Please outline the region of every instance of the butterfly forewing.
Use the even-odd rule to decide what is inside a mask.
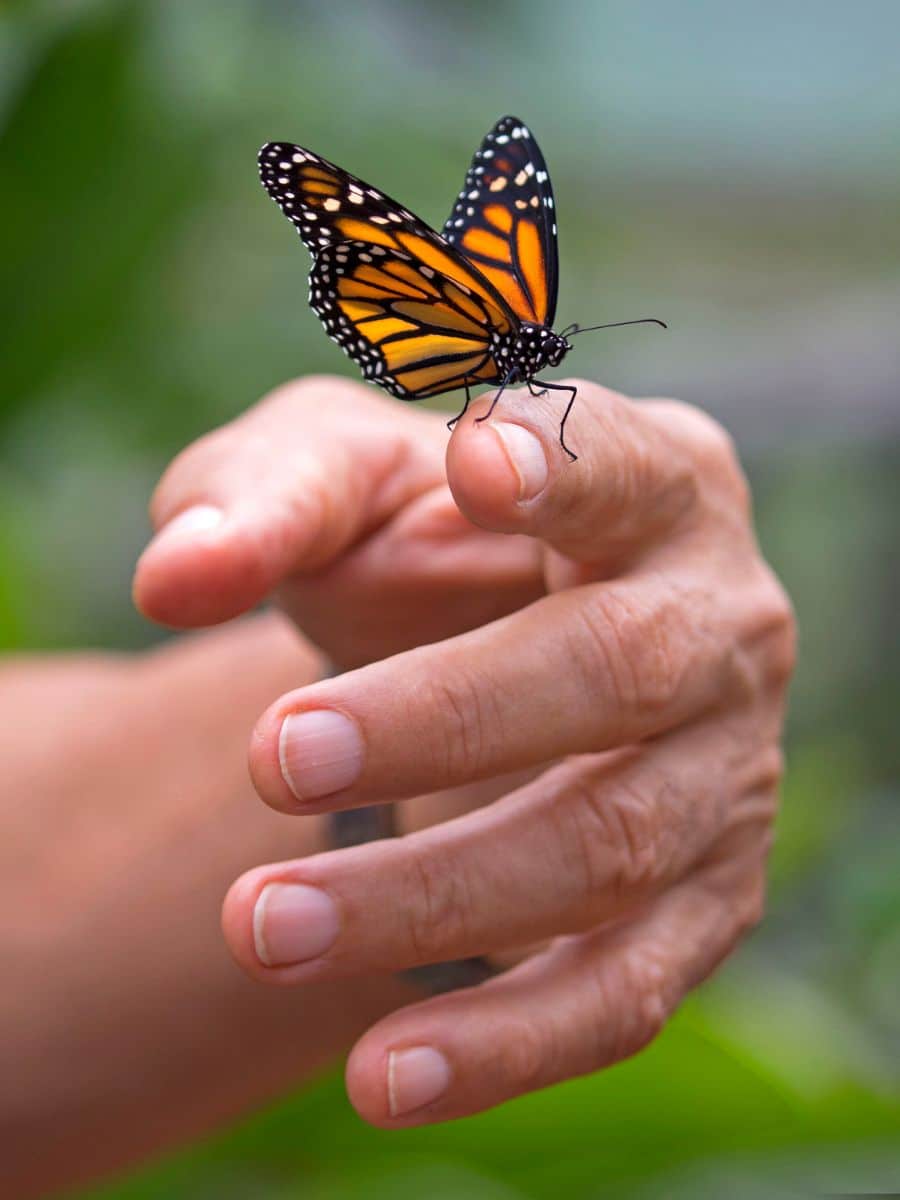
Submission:
[[[518,325],[516,314],[476,266],[425,223],[383,193],[302,147],[287,143],[269,143],[262,148],[259,158],[262,183],[295,226],[314,259],[310,277],[310,303],[329,333],[361,368],[365,376],[401,398],[418,399],[478,382],[496,382],[499,373],[491,352],[494,337],[508,337]]]
[[[506,319],[489,294],[475,290],[422,261],[420,257],[402,249],[361,241],[323,246],[315,258],[310,277],[310,303],[330,335],[358,365],[366,377],[401,399],[419,399],[476,383],[497,381],[498,369],[492,355],[492,332]]]
[[[259,154],[260,177],[264,187],[294,224],[307,247],[314,255],[323,247],[338,241],[371,241],[375,243],[386,240],[399,228],[416,228],[422,224],[414,215],[383,193],[310,151],[290,143],[270,143],[263,146]]]
[[[331,245],[354,242],[410,255],[428,267],[472,291],[482,293],[497,316],[498,328],[507,331],[515,317],[485,277],[426,223],[385,194],[310,151],[291,143],[268,143],[259,153],[260,176],[264,187],[295,226],[307,247],[315,257]]]
[[[462,191],[442,232],[490,281],[521,320],[551,326],[555,315],[558,267],[554,201],[547,167],[533,135],[517,117],[503,117],[485,137],[470,166]]]

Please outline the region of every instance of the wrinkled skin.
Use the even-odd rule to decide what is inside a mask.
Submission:
[[[238,878],[225,902],[222,924],[240,967],[263,984],[289,988],[485,953],[515,964],[487,984],[401,1007],[369,1028],[349,1056],[349,1098],[368,1121],[389,1128],[455,1118],[631,1055],[654,1037],[687,992],[707,976],[759,919],[781,762],[780,741],[785,693],[794,662],[794,628],[789,602],[756,547],[746,483],[729,437],[712,419],[674,400],[633,402],[582,380],[566,433],[579,461],[571,465],[558,444],[558,398],[507,392],[489,422],[477,424],[489,401],[480,399],[448,439],[442,416],[388,401],[346,380],[312,378],[285,385],[244,416],[180,454],[159,485],[151,511],[159,533],[139,564],[134,595],[146,615],[175,627],[195,627],[229,619],[272,596],[344,673],[285,693],[261,716],[251,739],[250,768],[260,798],[282,813],[310,814],[404,799],[406,837],[261,865]],[[332,779],[283,723],[294,713],[343,713],[354,749]],[[317,888],[311,908],[290,907]]]

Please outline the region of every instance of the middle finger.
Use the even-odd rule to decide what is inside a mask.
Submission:
[[[457,786],[574,754],[614,748],[653,736],[693,718],[722,694],[732,656],[728,633],[720,630],[721,612],[711,608],[708,591],[685,575],[680,581],[648,570],[611,583],[592,584],[547,596],[520,611],[474,631],[393,657],[285,695],[262,716],[251,743],[250,766],[258,792],[267,803],[286,812],[317,812],[386,801]]]
[[[734,754],[722,753],[722,742],[705,723],[655,741],[652,754],[637,747],[623,753],[575,757],[487,808],[416,834],[254,870],[236,884],[225,906],[225,928],[234,953],[246,971],[266,981],[284,983],[314,976],[397,969],[499,951],[561,934],[579,932],[627,914],[670,885],[684,878],[725,834],[760,839],[772,810],[772,761],[749,743]]]

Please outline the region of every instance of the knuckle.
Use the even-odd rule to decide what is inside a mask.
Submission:
[[[655,1038],[665,1025],[669,1010],[669,999],[666,986],[666,971],[660,954],[648,946],[635,947],[625,955],[622,966],[625,982],[625,995],[634,1000],[634,1018],[625,1025],[626,1032],[630,1035],[628,1039],[629,1049],[633,1052]]]
[[[258,408],[269,411],[286,407],[291,408],[321,402],[322,391],[345,391],[355,386],[355,381],[325,374],[314,374],[288,380],[278,385],[267,393],[259,403]]]
[[[555,811],[568,814],[566,835],[571,846],[566,858],[577,863],[582,893],[588,897],[618,897],[650,889],[658,879],[663,867],[659,836],[660,824],[659,799],[652,785],[640,787],[623,776],[609,783],[587,777],[573,784],[572,803]]]
[[[706,463],[725,462],[737,462],[737,455],[735,445],[731,436],[721,423],[702,410],[692,405],[684,404],[682,408],[682,414],[690,423],[690,431],[696,454],[700,460]]]
[[[627,1058],[647,1046],[661,1031],[667,1022],[672,1006],[666,981],[666,973],[660,955],[647,945],[635,945],[623,951],[616,961],[615,968],[606,967],[600,980],[601,1002],[596,1015],[599,1027],[596,1039],[598,1046],[596,1057],[598,1066]]]
[[[774,793],[778,788],[784,775],[784,754],[780,746],[776,744],[765,749],[758,757],[756,765],[756,775],[754,781],[754,789],[769,794]]]
[[[444,673],[436,673],[419,689],[415,701],[417,708],[433,714],[435,766],[441,777],[448,780],[465,779],[478,775],[492,744],[502,740],[502,708],[489,685],[468,670],[458,669]]]
[[[737,942],[758,925],[766,914],[766,873],[761,865],[751,874],[749,882],[744,884],[739,900],[733,909],[734,931],[733,941]]]
[[[688,499],[695,499],[699,495],[712,496],[712,505],[717,513],[723,511],[723,496],[727,501],[724,510],[733,519],[735,508],[744,524],[749,522],[752,509],[750,488],[733,438],[721,424],[703,410],[679,400],[666,399],[644,402],[643,406],[669,442],[667,458],[674,482]],[[683,455],[682,472],[678,471],[676,464]]]
[[[218,471],[223,458],[227,452],[229,427],[225,426],[202,436],[179,453],[168,466],[154,489],[149,505],[149,514],[154,528],[159,528],[173,517],[178,511],[191,503],[192,499],[203,500]]]
[[[730,434],[716,422],[711,421],[712,430],[707,433],[698,449],[700,465],[704,475],[715,481],[724,492],[731,497],[742,516],[749,519],[752,507],[752,500],[749,484],[739,457],[736,445]]]
[[[660,864],[659,843],[659,798],[649,789],[644,790],[620,780],[613,802],[608,807],[608,820],[617,840],[619,855],[619,876],[623,890],[632,890],[637,887],[647,887],[658,876]]]
[[[769,635],[770,648],[769,661],[769,678],[779,687],[785,686],[793,674],[796,665],[797,651],[797,636],[796,621],[792,605],[786,592],[770,568],[765,566],[767,580],[766,601],[763,614],[763,624]]]
[[[759,682],[759,668],[756,655],[744,644],[737,640],[729,639],[723,650],[718,683],[720,696],[737,710],[751,709],[758,699],[760,689]]]
[[[690,609],[682,598],[675,595],[652,604],[644,604],[613,587],[599,587],[582,608],[582,620],[576,631],[575,660],[581,670],[589,697],[606,701],[612,691],[624,725],[636,714],[643,724],[653,727],[678,694],[690,665],[693,638],[686,614]]]
[[[791,603],[784,589],[768,565],[759,560],[757,582],[748,614],[741,626],[741,651],[752,665],[751,671],[756,690],[762,689],[766,693],[784,691],[795,669],[797,653],[797,638],[796,623]]]
[[[553,1066],[554,1055],[548,1043],[548,1038],[535,1022],[522,1019],[511,1019],[504,1022],[502,1039],[497,1049],[494,1070],[498,1076],[504,1089],[513,1094],[532,1091],[548,1078],[554,1077]]]
[[[695,406],[675,401],[673,405],[677,411],[679,423],[686,436],[696,475],[702,481],[713,482],[729,494],[744,514],[749,514],[751,506],[750,490],[734,440],[730,434],[719,422]]]
[[[737,936],[741,938],[761,923],[765,914],[766,902],[766,881],[764,871],[759,871],[754,877],[746,892],[745,899],[739,910],[737,918]]]
[[[407,941],[414,962],[423,963],[442,960],[453,955],[455,948],[465,944],[468,925],[467,915],[469,911],[463,873],[455,871],[446,857],[429,854],[417,854],[410,860],[404,893],[410,897],[406,908],[407,924]]]
[[[266,394],[257,407],[262,410],[266,417],[283,421],[285,412],[289,415],[299,412],[318,418],[323,412],[323,397],[327,397],[328,411],[352,409],[355,418],[370,412],[394,409],[391,401],[360,381],[337,375],[315,374],[293,379],[279,385]]]
[[[651,513],[666,514],[666,521],[688,509],[696,495],[697,487],[693,464],[680,443],[669,436],[665,421],[656,421],[658,404],[636,403],[616,393],[606,393],[598,420],[598,442],[606,451],[593,465],[588,484],[594,495],[605,496],[610,516],[626,523],[626,529],[636,522],[645,523]]]
[[[305,574],[330,562],[335,547],[344,545],[351,535],[353,518],[353,505],[346,503],[347,496],[328,479],[322,463],[307,455],[295,457],[298,478],[302,478],[302,488],[280,491],[270,502],[272,517],[265,532],[259,539],[260,546],[281,561],[293,565],[292,559],[298,531],[315,530],[320,535],[314,545],[308,547],[304,556],[304,570]],[[260,455],[260,462],[268,461],[269,455]]]
[[[598,414],[597,430],[599,445],[613,448],[616,453],[603,455],[601,461],[594,464],[602,477],[590,480],[592,484],[602,485],[607,495],[615,499],[616,506],[626,508],[636,491],[636,481],[645,465],[642,453],[643,441],[632,448],[624,432],[632,423],[629,402],[623,395],[605,390]]]

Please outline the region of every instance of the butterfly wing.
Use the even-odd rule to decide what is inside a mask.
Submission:
[[[292,143],[267,143],[259,152],[260,179],[265,189],[295,226],[308,249],[315,255],[323,247],[339,241],[370,241],[374,244],[382,243],[400,229],[427,227],[412,214],[385,194],[312,152]]]
[[[498,382],[500,375],[492,354],[493,334],[507,319],[489,294],[428,263],[418,253],[365,241],[324,245],[315,257],[310,277],[310,303],[330,335],[360,367],[364,376],[403,400],[416,400],[476,383]],[[451,255],[447,255],[449,268],[456,266]]]
[[[417,399],[461,387],[466,382],[493,382],[499,377],[491,352],[492,336],[506,337],[518,328],[517,315],[476,266],[420,219],[385,194],[310,151],[291,143],[268,143],[259,151],[260,176],[264,187],[295,226],[314,259],[310,277],[310,303],[332,336],[370,379],[403,399]]]
[[[557,240],[553,194],[546,165],[538,145],[527,127],[517,117],[505,116],[488,133],[474,157],[458,199],[442,231],[445,238],[465,255],[503,296],[518,318],[546,326],[552,325],[556,309],[558,269]]]
[[[425,265],[472,290],[482,292],[498,315],[497,322],[505,328],[515,324],[515,317],[503,299],[479,271],[424,222],[388,196],[310,151],[289,143],[268,143],[259,153],[260,175],[264,187],[295,226],[308,249],[316,257],[326,247],[340,243],[356,242],[410,254]]]

